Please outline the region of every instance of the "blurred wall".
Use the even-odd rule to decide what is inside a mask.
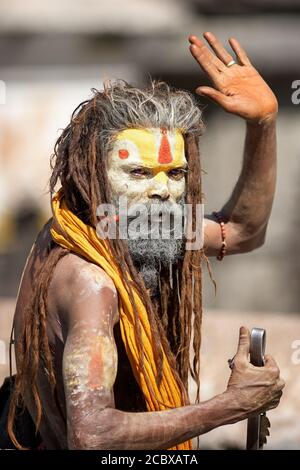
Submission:
[[[278,123],[278,181],[276,195],[265,245],[253,253],[225,258],[221,263],[211,260],[218,289],[216,298],[211,281],[205,273],[204,293],[205,307],[203,333],[203,371],[202,399],[223,391],[228,375],[226,360],[232,354],[238,326],[242,323],[252,326],[264,326],[268,328],[270,350],[279,360],[287,386],[284,405],[270,414],[274,419],[275,434],[269,445],[274,448],[299,448],[299,427],[296,418],[299,413],[299,373],[299,364],[291,361],[291,345],[300,340],[300,297],[299,293],[300,257],[298,238],[300,227],[299,202],[300,151],[299,146],[300,105],[292,103],[292,83],[300,78],[300,5],[298,0],[153,0],[58,0],[40,2],[36,0],[0,0],[0,299],[0,381],[8,372],[8,340],[16,293],[27,254],[38,230],[50,214],[47,184],[50,175],[49,159],[61,128],[66,126],[73,110],[80,102],[90,96],[92,87],[101,88],[105,78],[122,78],[142,86],[150,75],[191,91],[208,82],[188,51],[187,35],[212,30],[225,42],[229,36],[236,36],[247,50],[252,61],[278,96],[280,107]],[[207,212],[219,209],[230,195],[241,168],[245,124],[240,119],[226,114],[202,98],[201,104],[207,129],[201,143],[202,162],[207,174],[203,177]],[[244,429],[242,423],[231,427],[217,429],[203,438],[202,447],[218,448],[244,446]]]
[[[122,78],[140,85],[146,82],[149,74],[191,91],[207,80],[188,52],[187,34],[213,30],[223,41],[232,35],[239,38],[256,66],[273,88],[280,101],[280,112],[278,125],[279,143],[279,171],[276,197],[265,246],[253,253],[225,259],[221,264],[212,260],[214,273],[219,285],[218,297],[214,298],[209,283],[205,289],[205,304],[217,308],[255,309],[285,311],[299,311],[298,280],[300,256],[296,238],[299,229],[298,200],[299,146],[298,142],[299,106],[291,104],[292,82],[300,78],[300,61],[299,34],[300,4],[296,1],[231,1],[227,2],[198,0],[161,2],[157,0],[96,2],[96,0],[71,2],[67,0],[45,3],[27,0],[25,10],[22,2],[1,0],[0,5],[0,79],[6,86],[6,102],[0,106],[0,295],[15,296],[26,253],[38,229],[50,213],[47,186],[49,175],[49,159],[60,130],[67,124],[73,109],[84,99],[90,96],[90,87],[101,88],[104,78]],[[202,140],[202,158],[207,174],[204,178],[207,211],[219,209],[229,195],[238,176],[241,165],[244,134],[244,123],[239,119],[226,114],[202,98],[201,102],[208,131]]]

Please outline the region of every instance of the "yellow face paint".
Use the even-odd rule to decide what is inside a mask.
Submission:
[[[127,196],[130,202],[134,203],[141,202],[146,202],[150,197],[157,196],[164,198],[169,198],[175,202],[182,196],[185,190],[185,184],[184,171],[187,166],[187,162],[185,157],[184,142],[183,136],[178,129],[171,130],[156,128],[150,128],[148,129],[127,129],[119,133],[114,143],[113,149],[108,158],[108,177],[115,197],[122,196]],[[174,170],[180,174],[174,177]]]
[[[168,178],[167,174],[163,171],[159,171],[154,177],[154,180],[159,183],[166,184],[168,180]]]
[[[182,134],[177,130],[155,129],[126,129],[118,134],[115,145],[115,150],[118,151],[118,155],[121,160],[126,160],[129,162],[138,162],[149,168],[154,168],[158,171],[165,171],[170,168],[174,168],[182,166],[186,163],[184,151],[184,140]]]

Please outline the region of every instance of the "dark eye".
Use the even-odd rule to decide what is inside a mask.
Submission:
[[[151,176],[151,172],[150,174],[149,170],[142,168],[135,168],[130,171],[130,175],[136,178],[146,178]]]
[[[183,168],[179,168],[168,171],[168,175],[169,177],[175,180],[179,180],[183,178],[187,170]]]

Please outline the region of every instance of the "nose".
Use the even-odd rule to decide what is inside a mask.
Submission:
[[[169,199],[170,195],[168,187],[168,178],[166,174],[162,172],[161,172],[157,174],[155,178],[153,178],[152,183],[148,190],[148,197],[152,199],[153,198],[158,198],[164,200],[165,200]]]
[[[147,194],[150,199],[155,199],[168,200],[170,196],[170,194],[166,191],[156,190],[154,190]]]

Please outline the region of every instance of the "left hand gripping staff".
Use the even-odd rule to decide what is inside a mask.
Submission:
[[[248,418],[247,431],[247,441],[246,450],[262,450],[264,445],[267,441],[267,437],[270,433],[269,432],[270,422],[265,413],[262,413],[258,415]],[[250,347],[250,362],[255,366],[259,367],[264,366],[264,359],[266,340],[266,330],[258,328],[253,328],[251,332]]]

